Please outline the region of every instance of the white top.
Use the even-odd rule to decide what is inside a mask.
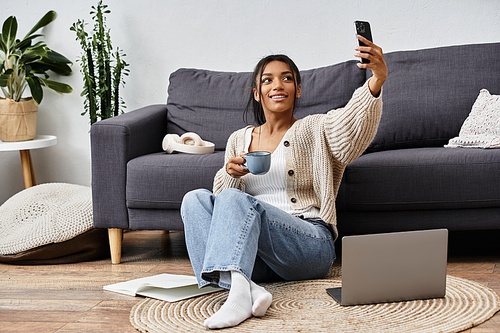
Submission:
[[[57,137],[52,135],[36,135],[36,137],[32,140],[12,142],[4,142],[0,140],[0,151],[5,151],[26,150],[35,149],[47,147],[52,146],[57,144]]]
[[[305,218],[310,218],[319,219],[319,209],[313,206],[300,210],[294,210],[289,203],[288,197],[286,191],[286,184],[287,170],[283,142],[281,142],[271,156],[271,166],[269,171],[264,175],[254,175],[250,173],[242,177],[246,185],[245,192],[262,201],[270,204],[290,214],[298,216],[302,215]],[[254,128],[250,127],[245,131],[245,147],[244,151],[247,153],[252,139],[252,133]]]

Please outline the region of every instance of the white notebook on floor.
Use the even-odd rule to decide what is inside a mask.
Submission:
[[[131,296],[135,296],[139,295],[169,302],[174,302],[206,294],[223,290],[224,289],[209,286],[199,289],[196,277],[184,275],[163,274],[126,281],[104,286],[104,290],[115,292]]]

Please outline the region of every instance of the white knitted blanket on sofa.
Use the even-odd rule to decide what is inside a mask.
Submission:
[[[90,187],[61,183],[49,183],[39,185],[23,190],[6,201],[0,208],[0,255],[14,254],[48,244],[66,241],[80,234],[93,228],[92,201]]]

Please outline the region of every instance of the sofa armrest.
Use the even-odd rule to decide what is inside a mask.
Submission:
[[[92,125],[90,133],[91,143],[92,189],[94,224],[95,228],[116,228],[125,229],[129,227],[126,203],[126,174],[128,161],[136,157],[147,154],[162,151],[162,140],[166,133],[167,121],[167,105],[151,105],[108,119],[97,122]]]

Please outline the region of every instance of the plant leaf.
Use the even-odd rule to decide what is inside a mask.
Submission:
[[[7,50],[9,50],[15,42],[15,40],[17,32],[17,21],[15,17],[16,16],[11,16],[4,22],[2,30],[2,39],[5,44]]]
[[[3,34],[0,34],[0,51],[2,51],[5,55],[7,52],[7,48],[1,36]]]
[[[46,43],[40,42],[31,47],[28,47],[24,52],[22,57],[24,57],[26,55],[34,55],[40,57],[46,57],[47,55]]]
[[[10,77],[10,74],[1,74],[0,77],[0,86],[2,87],[6,87],[8,85],[8,81]]]
[[[40,60],[39,61],[30,63],[31,66],[33,70],[37,73],[44,73],[48,70],[50,70],[60,75],[68,76],[72,73],[72,69],[66,64],[62,63],[55,63],[47,61],[45,58]]]
[[[67,84],[56,81],[44,79],[41,79],[45,84],[47,87],[57,92],[62,94],[65,93],[69,93],[73,92],[73,91],[72,87]]]
[[[46,58],[51,62],[64,63],[69,64],[73,63],[70,60],[61,54],[53,50],[49,49],[47,49],[47,54]]]
[[[32,54],[24,54],[21,58],[17,57],[19,58],[19,63],[27,65],[25,64],[35,63],[41,60],[43,57],[38,55]]]
[[[45,35],[39,34],[35,34],[37,35],[32,35],[20,41],[16,44],[16,48],[21,49],[21,50],[27,47],[31,46],[31,41],[36,38],[42,37]]]
[[[30,88],[31,94],[36,103],[39,105],[43,98],[43,90],[40,81],[42,80],[41,79],[35,76],[26,76],[26,80]]]
[[[36,31],[52,22],[56,17],[56,12],[52,10],[50,11],[48,11],[39,21],[26,35],[24,39],[28,38],[32,33],[36,32]]]

